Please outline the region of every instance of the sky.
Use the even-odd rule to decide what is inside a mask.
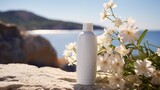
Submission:
[[[0,0],[0,11],[19,10],[24,10],[32,12],[38,15],[43,16],[49,19],[53,19],[67,21],[71,21],[75,22],[82,23],[90,22],[95,24],[100,25],[107,27],[111,26],[112,25],[110,23],[102,22],[101,23],[99,13],[102,11],[103,7],[103,3],[105,3],[109,1],[107,0]],[[114,9],[115,15],[123,19],[126,19],[131,16],[132,17],[136,20],[136,24],[140,29],[159,30],[160,30],[160,0],[113,0],[116,4],[117,2],[118,7]]]

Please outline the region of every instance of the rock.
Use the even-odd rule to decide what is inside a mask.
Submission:
[[[12,24],[5,24],[1,22],[0,23],[0,34],[6,38],[9,37],[14,37],[18,38],[21,37],[20,32],[16,26]]]
[[[48,67],[43,67],[39,68],[35,66],[24,64],[0,64],[0,90],[74,90],[111,90],[106,86],[102,85],[98,85],[98,84],[92,86],[88,86],[80,85],[76,84],[76,73],[74,72],[70,72],[62,71],[62,70],[58,68]]]
[[[75,77],[75,73],[71,73],[63,71],[61,69],[49,67],[44,67],[38,68],[38,67],[25,64],[10,64],[6,65],[4,64],[0,64],[0,90],[35,90],[64,90],[72,90],[73,88],[73,84],[76,82]]]
[[[22,52],[23,50],[26,56],[27,63],[30,64],[35,65],[40,67],[43,66],[47,66],[60,67],[57,65],[59,65],[58,63],[57,56],[56,52],[54,48],[52,48],[51,44],[48,42],[50,41],[48,41],[42,37],[37,35],[37,36],[30,35],[28,34],[24,34],[23,37]]]
[[[21,43],[22,45],[21,40],[22,38],[20,32],[16,27],[16,26],[13,25],[0,23],[0,37],[1,35],[0,40],[0,63],[13,63],[17,62],[19,63],[24,62],[21,60],[25,60],[25,56],[24,53],[21,48]]]
[[[30,35],[24,31],[20,30],[14,25],[9,24],[5,24],[1,22],[0,23],[0,63],[4,64],[11,63],[25,63],[35,65],[40,67],[42,66],[46,66],[59,67],[59,64],[57,59],[57,55],[55,50],[48,41],[44,38],[40,36],[36,36]]]

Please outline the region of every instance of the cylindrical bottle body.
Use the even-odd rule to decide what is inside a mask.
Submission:
[[[96,67],[97,51],[97,39],[95,34],[93,33],[95,32],[90,31],[92,32],[82,32],[80,33],[78,38],[77,41],[77,71],[76,69],[77,73],[77,82],[78,84],[87,85],[93,85],[95,81],[96,75]]]

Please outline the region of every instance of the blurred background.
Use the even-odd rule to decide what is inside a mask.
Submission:
[[[4,63],[8,63],[13,62],[35,64],[33,65],[42,66],[47,65],[52,66],[58,66],[56,64],[61,63],[65,63],[63,59],[63,50],[65,49],[65,45],[71,42],[76,42],[77,36],[82,28],[82,24],[86,22],[90,22],[94,24],[94,28],[97,35],[103,34],[103,27],[108,27],[112,24],[108,22],[100,22],[99,14],[103,8],[103,4],[110,0],[0,0],[0,21],[2,25],[0,25],[0,49],[1,47],[0,56],[0,62]],[[160,1],[158,0],[117,0],[113,0],[118,6],[114,11],[116,15],[123,19],[126,19],[131,16],[136,20],[136,24],[140,30],[149,29],[149,32],[145,38],[144,41],[148,39],[150,43],[160,46],[160,5]],[[7,24],[13,24],[17,26],[17,28],[13,28],[14,26]],[[49,64],[53,62],[52,61],[56,62],[55,64]],[[26,36],[26,32],[30,34]],[[17,37],[17,33],[18,33],[20,37]],[[153,47],[154,51],[156,49]],[[16,30],[17,32],[15,35]],[[20,32],[23,31],[23,35],[22,32]]]
[[[47,19],[61,21],[67,21],[74,22],[78,23],[91,22],[97,25],[108,26],[108,25],[99,21],[99,14],[102,10],[103,6],[103,3],[110,1],[108,0],[68,0],[70,1],[62,0],[26,0],[16,0],[12,1],[8,0],[1,0],[0,3],[0,9],[1,13],[4,13],[8,11],[26,11],[26,12],[35,14]],[[132,1],[125,0],[119,1],[121,0],[114,0],[118,5],[118,6],[115,10],[116,15],[119,16],[124,19],[130,16],[131,16],[137,20],[137,24],[141,30],[146,28],[151,29],[159,29],[159,22],[160,10],[159,12],[160,6],[159,7],[160,1],[156,0],[157,1],[149,0],[130,0]],[[25,17],[27,18],[24,14],[23,18]]]

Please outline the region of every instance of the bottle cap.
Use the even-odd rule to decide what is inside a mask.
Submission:
[[[83,26],[83,31],[88,32],[93,31],[93,24],[91,23],[84,23]]]

